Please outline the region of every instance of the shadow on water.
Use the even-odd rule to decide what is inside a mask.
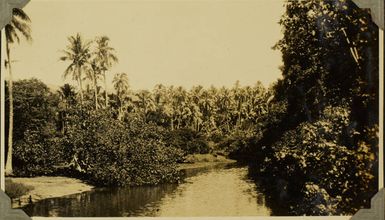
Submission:
[[[115,188],[107,188],[95,189],[91,191],[72,195],[58,198],[46,199],[27,206],[22,209],[28,214],[34,216],[64,216],[68,217],[85,216],[90,217],[107,216],[115,217],[120,216],[124,217],[129,216],[138,216],[142,213],[145,212],[151,215],[151,211],[157,211],[155,210],[146,210],[149,204],[159,201],[165,194],[170,193],[177,188],[177,184],[163,184],[165,185],[153,186]]]
[[[304,210],[309,212],[313,211],[312,206],[314,206],[315,202],[321,202],[319,207],[323,207],[322,199],[316,200],[310,206],[305,206],[309,204],[304,204],[304,199],[301,190],[298,186],[302,186],[301,181],[304,181],[300,178],[286,180],[273,175],[267,172],[259,172],[259,166],[255,164],[249,164],[247,177],[256,184],[258,191],[264,195],[265,205],[270,208],[272,216],[288,216],[303,215]],[[336,209],[337,214],[333,215],[352,215],[360,209],[366,209],[370,208],[370,199],[372,195],[366,196],[368,197],[361,196],[354,201],[349,203],[341,203],[343,208]],[[329,215],[327,214],[314,214],[317,215]],[[313,209],[317,211],[317,208]],[[303,208],[307,207],[307,209]]]
[[[290,191],[289,183],[282,179],[276,177],[272,177],[268,175],[264,175],[263,173],[256,171],[258,170],[258,166],[249,163],[248,168],[248,178],[254,181],[257,187],[258,191],[264,195],[266,206],[270,208],[272,216],[291,216],[295,214],[290,211],[292,207],[298,206],[300,203],[300,196],[298,192]]]
[[[31,216],[39,216],[54,217],[58,216],[69,217],[108,217],[145,216],[257,216],[266,216],[271,215],[271,211],[263,193],[259,191],[258,185],[248,176],[248,168],[235,164],[220,164],[218,165],[201,168],[188,169],[183,171],[183,179],[180,184],[166,184],[155,186],[149,186],[118,188],[98,188],[91,191],[62,197],[42,200],[24,207],[23,210]]]

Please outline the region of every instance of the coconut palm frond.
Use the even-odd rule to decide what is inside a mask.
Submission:
[[[109,59],[110,60],[114,62],[114,63],[118,62],[118,59],[116,55],[111,53],[110,53],[108,57]],[[110,63],[112,63],[111,61]]]
[[[20,9],[15,8],[14,10],[13,8],[13,16],[10,24],[7,24],[5,28],[5,32],[7,43],[13,43],[17,42],[18,43],[20,42],[20,38],[18,34],[19,31],[28,41],[32,39],[31,34],[31,30],[29,26],[30,20],[28,16]]]
[[[16,19],[12,19],[11,23],[15,28],[15,30],[18,30],[21,34],[22,32],[22,34],[27,41],[32,41],[31,33],[31,29],[27,23],[18,22]]]
[[[61,56],[59,59],[59,60],[64,61],[70,60],[74,60],[75,56],[72,52],[64,50],[60,51],[65,54],[63,55],[65,56]]]
[[[5,31],[6,39],[8,43],[14,43],[16,39],[17,42],[19,42],[19,38],[17,37],[16,32],[14,26],[10,25],[6,25],[5,27]]]
[[[63,78],[67,78],[70,74],[71,75],[75,76],[74,71],[75,73],[75,66],[72,62],[66,69],[64,72],[63,77]]]
[[[13,8],[13,16],[18,18],[22,20],[27,22],[31,22],[31,21],[28,15],[21,9],[17,8]]]

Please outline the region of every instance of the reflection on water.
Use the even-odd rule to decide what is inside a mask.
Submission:
[[[23,208],[30,216],[47,216],[86,217],[101,217],[148,216],[247,216],[269,216],[271,212],[269,208],[265,206],[265,198],[263,194],[259,193],[255,183],[246,177],[248,172],[246,167],[226,166],[222,165],[213,167],[190,170],[185,172],[186,178],[181,184],[168,184],[156,186],[96,189],[88,192],[57,198],[43,200]]]

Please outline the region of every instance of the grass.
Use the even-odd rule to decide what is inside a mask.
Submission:
[[[221,155],[205,154],[191,154],[186,156],[185,161],[187,163],[194,163],[211,162],[226,162],[231,161],[225,157]]]
[[[20,198],[21,196],[25,195],[30,191],[34,189],[34,187],[30,186],[20,183],[16,183],[9,179],[6,179],[5,182],[5,191],[8,196],[12,199]]]
[[[221,163],[233,163],[237,161],[233,160],[232,160],[225,157],[221,155],[205,154],[191,154],[186,156],[184,162],[178,164],[178,168],[179,170],[190,169],[213,166],[213,165]]]

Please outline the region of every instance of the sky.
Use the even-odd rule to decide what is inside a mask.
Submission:
[[[238,79],[241,85],[254,85],[258,80],[267,86],[280,77],[281,53],[270,48],[283,36],[278,22],[284,11],[283,0],[135,0],[31,0],[23,10],[31,17],[32,42],[13,46],[12,55],[14,80],[35,77],[50,85],[60,86],[67,82],[77,84],[70,79],[63,80],[63,72],[70,63],[58,61],[68,42],[67,37],[78,33],[90,40],[98,36],[106,35],[111,39],[110,44],[116,51],[119,61],[107,74],[107,81],[111,82],[114,74],[123,72],[128,73],[131,89],[151,89],[157,84],[181,86],[188,88],[194,85],[213,86],[232,86]]]

